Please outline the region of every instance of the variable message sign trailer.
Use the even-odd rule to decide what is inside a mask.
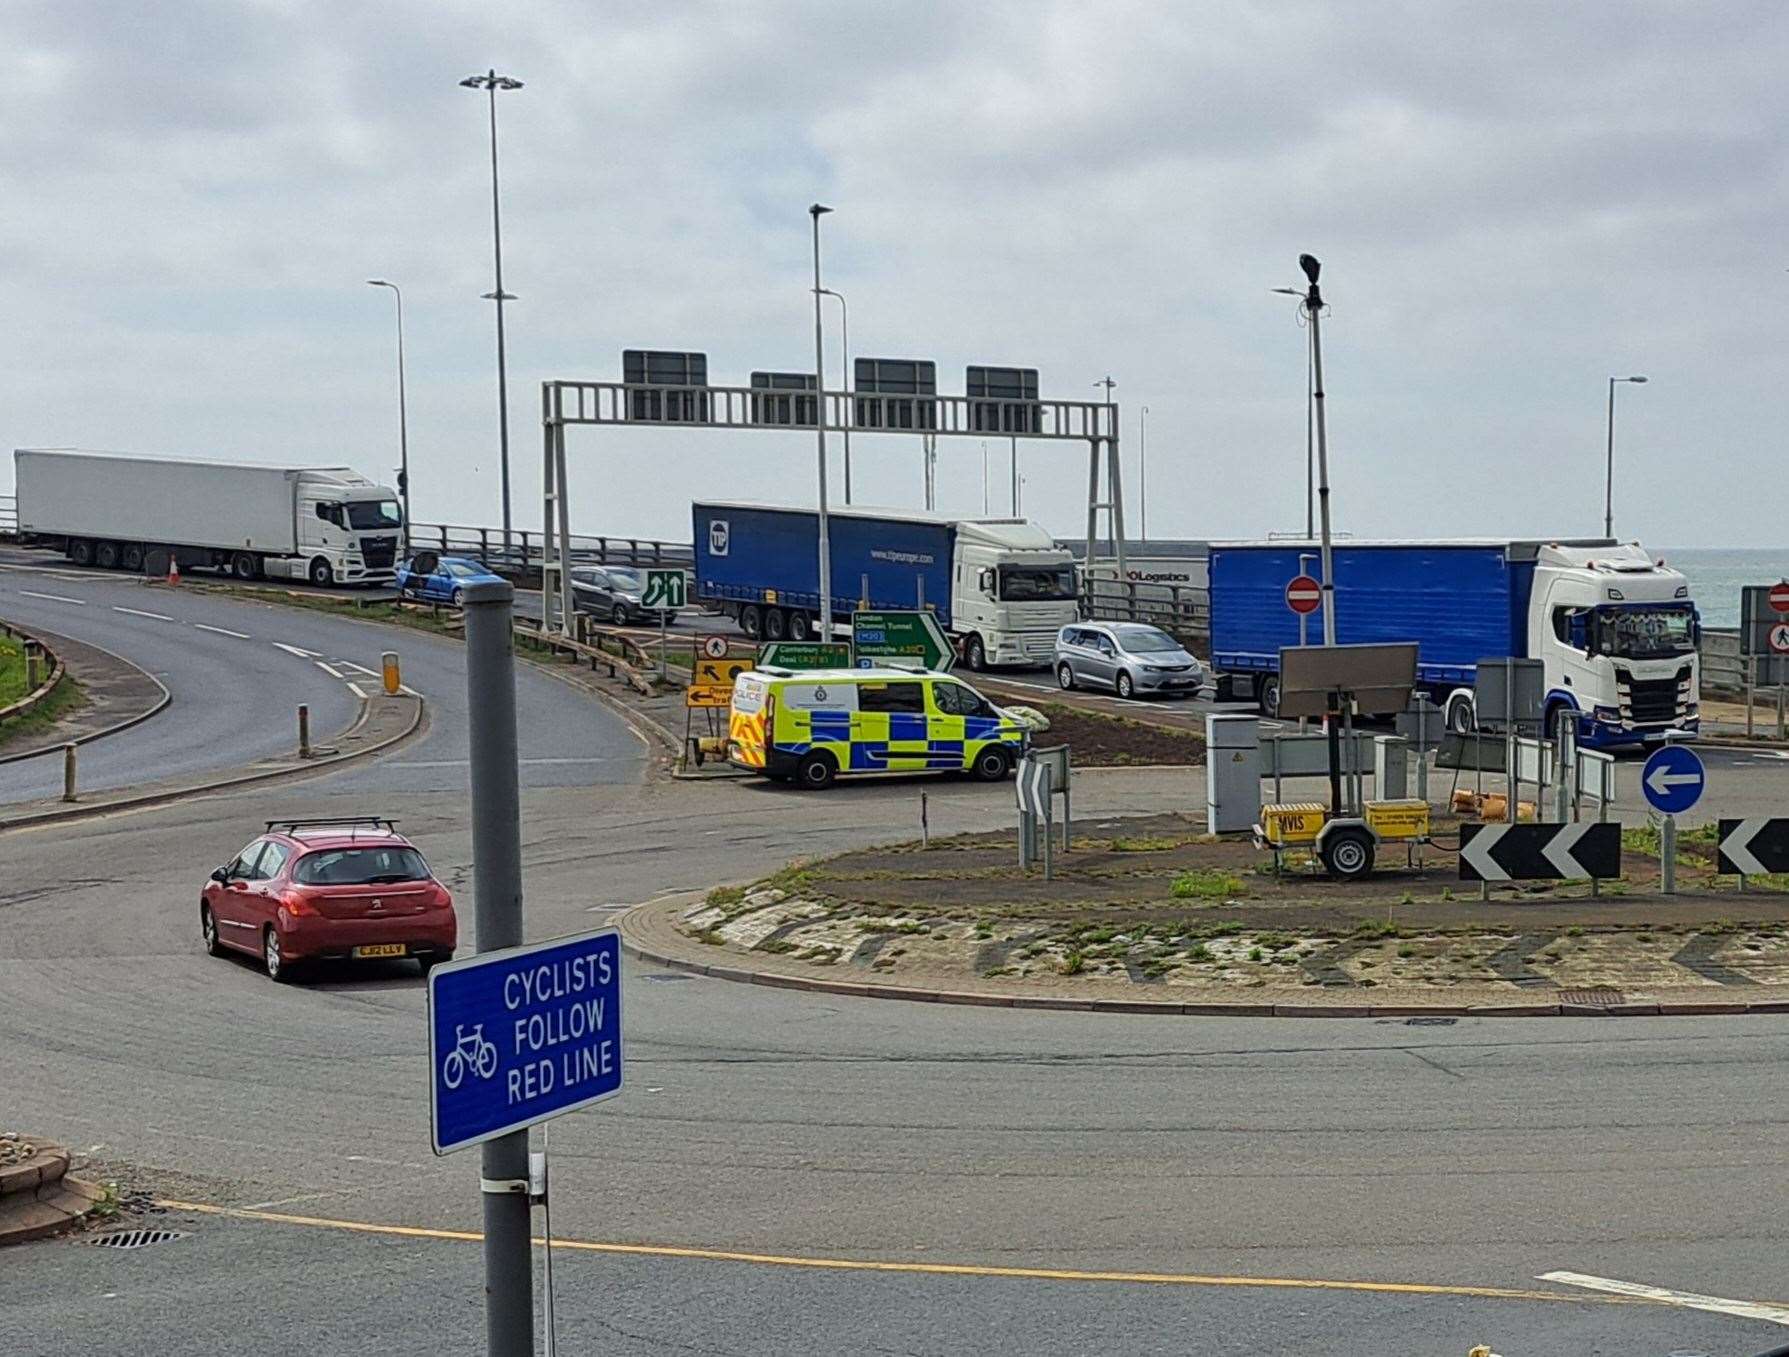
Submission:
[[[1563,709],[1578,713],[1579,742],[1594,748],[1644,744],[1698,731],[1698,617],[1685,576],[1652,559],[1639,545],[1594,541],[1459,540],[1419,542],[1344,542],[1333,545],[1337,643],[1417,642],[1417,690],[1445,709],[1448,728],[1463,732],[1474,727],[1473,686],[1479,659],[1502,655],[1540,659],[1545,666],[1545,715],[1549,732]],[[1210,558],[1211,659],[1221,698],[1254,697],[1265,714],[1277,711],[1279,650],[1299,644],[1299,618],[1288,602],[1288,583],[1314,565],[1316,544],[1300,541],[1213,543]],[[1321,636],[1321,609],[1309,615],[1309,635]]]
[[[933,514],[850,506],[828,511],[834,619],[842,622],[862,603],[875,610],[931,609],[972,670],[995,665],[1045,666],[1052,662],[1058,629],[1077,620],[1077,580],[1073,557],[1041,529],[1021,519],[955,519]],[[734,617],[749,636],[770,640],[805,640],[818,633],[818,515],[810,510],[738,503],[693,504],[695,599]]]
[[[344,467],[294,467],[65,450],[19,449],[14,454],[19,532],[27,541],[62,552],[75,564],[140,571],[153,559],[172,557],[181,567],[220,570],[244,579],[266,576],[310,581],[319,585],[392,582],[403,524],[396,493]]]

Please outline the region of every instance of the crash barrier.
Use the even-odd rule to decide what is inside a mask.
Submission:
[[[1153,625],[1184,639],[1202,640],[1210,635],[1210,604],[1208,588],[1083,576],[1082,602],[1083,616],[1096,620],[1129,621]]]
[[[1484,883],[1529,880],[1598,880],[1619,878],[1621,871],[1621,826],[1611,822],[1586,821],[1566,824],[1463,824],[1460,831],[1459,880]]]
[[[515,636],[552,653],[567,655],[575,660],[588,659],[592,671],[605,666],[610,677],[619,678],[645,696],[654,696],[655,689],[651,679],[636,666],[601,648],[600,642],[605,639],[617,642],[624,653],[632,641],[610,634],[597,633],[597,643],[588,643],[543,630],[539,623],[517,619],[512,623]]]
[[[502,529],[459,525],[415,523],[408,530],[411,549],[432,549],[440,554],[473,557],[498,572],[539,574],[543,562],[542,534],[522,529],[511,529],[509,547],[505,549]],[[641,566],[664,565],[690,565],[693,561],[692,544],[626,537],[571,535],[569,542],[572,563]]]
[[[61,658],[46,644],[17,627],[0,621],[0,632],[21,642],[24,653],[26,686],[25,695],[0,709],[0,721],[27,714],[51,696],[64,675],[65,666]]]
[[[1071,767],[1069,746],[1061,745],[1030,750],[1018,767],[1014,779],[1019,818],[1019,853],[1021,869],[1029,870],[1041,855],[1046,880],[1053,879],[1054,798],[1063,797],[1062,850],[1069,850],[1072,819],[1071,802]]]
[[[1506,735],[1477,732],[1449,733],[1443,737],[1437,750],[1436,768],[1454,772],[1453,789],[1457,792],[1462,773],[1508,775],[1510,741]],[[1566,763],[1565,801],[1574,819],[1581,811],[1582,799],[1588,797],[1599,803],[1599,817],[1616,796],[1616,760],[1608,753],[1577,747],[1575,759]],[[1514,740],[1517,780],[1560,790],[1558,752],[1554,742],[1519,737]]]

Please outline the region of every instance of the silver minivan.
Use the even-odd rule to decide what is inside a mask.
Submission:
[[[1175,638],[1159,628],[1145,624],[1122,622],[1080,622],[1060,629],[1055,647],[1055,668],[1059,686],[1066,691],[1082,686],[1111,689],[1121,697],[1160,693],[1195,694],[1205,685],[1206,677],[1200,662]]]

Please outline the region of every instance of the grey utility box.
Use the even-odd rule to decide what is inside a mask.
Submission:
[[[1260,772],[1258,719],[1254,716],[1210,713],[1206,716],[1207,818],[1208,833],[1218,834],[1250,831],[1260,817]]]
[[[1376,736],[1374,742],[1374,760],[1375,794],[1379,800],[1403,800],[1408,796],[1410,752],[1408,742],[1399,736]]]

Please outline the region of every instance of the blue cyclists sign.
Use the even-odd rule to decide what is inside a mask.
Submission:
[[[428,998],[432,1145],[437,1155],[464,1148],[595,1103],[621,1091],[622,1063],[619,935],[613,928],[484,954],[436,967],[429,975]]]
[[[1706,784],[1705,766],[1693,750],[1679,743],[1660,746],[1648,759],[1642,773],[1641,782],[1647,802],[1660,813],[1674,815],[1688,811],[1700,799]]]

